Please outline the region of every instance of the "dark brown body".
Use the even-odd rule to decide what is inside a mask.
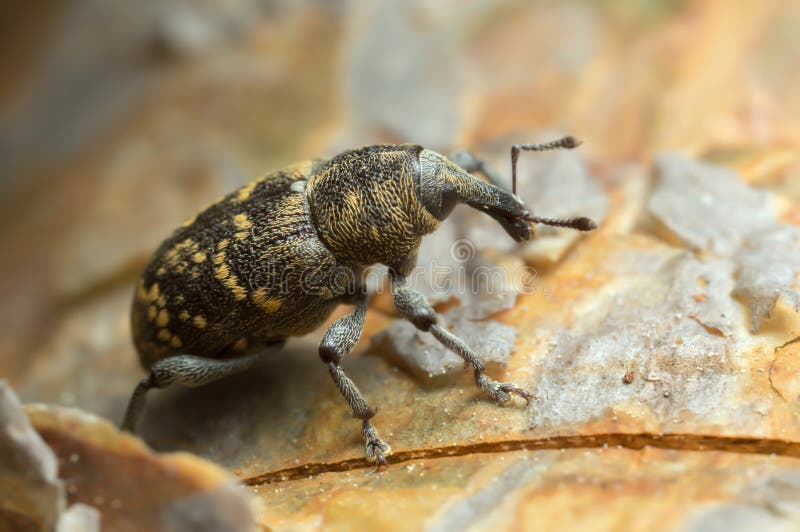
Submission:
[[[389,450],[369,420],[376,414],[342,367],[343,359],[359,341],[369,300],[360,275],[367,266],[380,262],[388,266],[390,288],[398,314],[464,359],[473,369],[476,385],[501,404],[517,395],[529,402],[533,394],[511,383],[496,382],[484,374],[484,363],[464,342],[439,324],[437,314],[424,296],[407,283],[423,236],[435,230],[460,201],[493,217],[516,242],[530,239],[532,221],[583,229],[595,227],[588,219],[555,220],[534,218],[518,197],[475,177],[440,154],[415,145],[377,145],[347,151],[327,161],[309,161],[277,171],[222,198],[179,229],[158,248],[139,281],[132,308],[133,339],[144,367],[150,372],[134,389],[121,427],[134,432],[143,414],[148,390],[174,385],[201,386],[248,369],[278,348],[287,337],[305,334],[322,324],[339,303],[352,303],[352,311],[331,323],[319,344],[319,355],[354,416],[360,420],[367,458],[385,466]],[[519,149],[537,150],[576,146],[574,140],[567,138],[547,145],[515,145],[512,150],[512,169]],[[484,164],[470,157],[477,170]]]
[[[430,233],[439,223],[419,205],[414,196],[414,173],[418,171],[418,146],[377,146],[348,152],[344,162],[341,156],[328,161],[304,162],[272,173],[241,188],[213,204],[173,233],[156,251],[139,281],[132,309],[132,335],[143,366],[148,370],[155,361],[181,353],[213,358],[240,355],[269,343],[310,332],[324,321],[338,304],[346,301],[359,290],[358,282],[363,266],[377,262],[396,263],[415,253],[420,242],[419,229]],[[325,184],[326,194],[315,194],[320,184]],[[361,186],[368,181],[379,186]],[[361,245],[350,244],[357,237]],[[397,235],[388,243],[387,235]]]

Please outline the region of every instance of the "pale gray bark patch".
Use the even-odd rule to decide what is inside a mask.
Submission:
[[[658,157],[656,163],[658,179],[648,205],[649,211],[691,249],[720,257],[733,259],[736,283],[732,293],[743,298],[750,307],[750,331],[757,332],[780,298],[800,312],[800,228],[778,223],[772,196],[769,192],[755,189],[742,182],[735,173],[727,169],[673,154],[665,154]]]
[[[488,485],[482,489],[456,502],[439,513],[425,528],[426,532],[446,532],[458,530],[467,530],[474,526],[499,506],[507,499],[509,493],[513,493],[546,472],[553,459],[549,459],[544,463],[533,464],[521,458],[509,466]]]
[[[667,426],[678,416],[689,413],[711,422],[717,418],[726,420],[758,415],[749,411],[741,414],[734,398],[738,385],[738,363],[733,357],[738,339],[731,332],[731,324],[743,320],[743,311],[726,296],[713,294],[714,287],[732,288],[731,266],[717,259],[706,262],[697,261],[690,253],[663,246],[660,250],[632,251],[612,255],[604,266],[618,272],[617,279],[572,309],[574,316],[570,326],[560,330],[551,338],[551,348],[537,372],[540,377],[531,388],[536,394],[531,411],[530,426],[553,428],[583,423],[608,416],[611,411],[631,404],[644,406]],[[693,297],[699,290],[697,279],[708,279],[708,299]],[[629,370],[634,377],[631,383],[623,383],[622,378]]]
[[[734,293],[745,298],[750,308],[750,327],[753,332],[758,331],[763,320],[769,316],[779,298],[800,312],[800,227],[779,226],[749,235],[735,255],[738,266],[736,287]]]
[[[740,180],[735,172],[718,166],[669,153],[656,157],[657,182],[648,203],[648,210],[692,249],[709,251],[722,256],[729,256],[735,253],[747,235],[776,225],[776,213],[770,193],[752,188]]]

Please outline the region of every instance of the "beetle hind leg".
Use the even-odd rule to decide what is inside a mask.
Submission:
[[[135,389],[130,399],[120,429],[130,432],[136,432],[144,411],[147,392],[154,388],[164,388],[173,384],[189,387],[198,387],[246,370],[252,367],[267,354],[274,351],[283,345],[282,341],[267,347],[263,350],[253,354],[229,359],[217,359],[201,357],[190,355],[177,355],[160,360],[152,365],[150,375],[141,380]]]
[[[152,388],[157,387],[153,380],[152,374],[140,381],[136,387],[130,399],[120,428],[124,431],[135,433],[142,416],[145,407],[147,391]]]

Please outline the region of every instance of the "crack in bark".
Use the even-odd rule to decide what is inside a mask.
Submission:
[[[778,352],[789,345],[800,341],[800,336],[791,339],[781,345],[774,348],[774,356],[769,366],[768,375],[768,379],[770,387],[778,396],[786,402],[788,401],[781,391],[776,388],[773,381],[773,373],[774,367],[777,361],[778,356]]]
[[[773,359],[770,363],[768,371],[768,380],[770,388],[785,402],[788,402],[786,398],[783,394],[775,385],[773,379],[773,372],[775,364],[777,361],[777,352]]]
[[[774,351],[775,353],[791,344],[795,343],[800,342],[800,336],[791,339],[787,341],[783,344],[775,348]]]
[[[426,449],[398,451],[388,457],[390,466],[413,460],[442,458],[475,454],[500,453],[523,450],[549,450],[614,447],[638,450],[648,447],[672,450],[699,451],[718,451],[749,454],[774,455],[800,458],[800,442],[769,438],[674,433],[670,434],[638,433],[607,433],[591,435],[558,436],[540,439],[526,439],[453,445]],[[260,486],[313,477],[325,473],[333,473],[375,467],[374,463],[362,458],[354,458],[333,462],[315,462],[264,473],[241,479],[246,486]]]

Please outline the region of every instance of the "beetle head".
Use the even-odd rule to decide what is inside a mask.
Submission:
[[[500,188],[477,178],[438,153],[425,149],[420,152],[420,170],[417,188],[420,201],[437,219],[442,220],[448,216],[457,203],[461,202],[486,213],[497,221],[514,240],[519,242],[531,239],[533,222],[568,227],[584,231],[596,228],[596,224],[587,218],[555,219],[535,217],[525,206],[519,197]]]

